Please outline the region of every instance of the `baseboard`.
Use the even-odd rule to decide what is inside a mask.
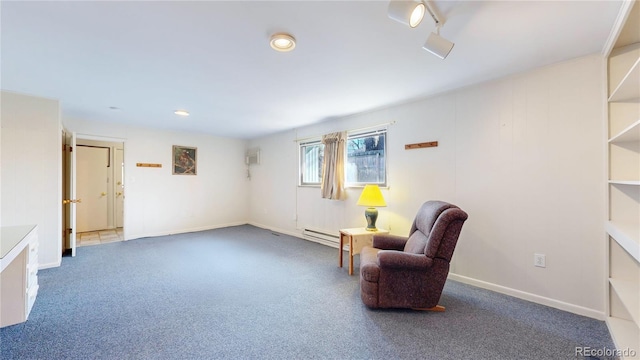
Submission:
[[[175,230],[159,232],[148,233],[134,234],[127,234],[124,240],[127,241],[141,238],[152,237],[164,236],[176,234],[180,234],[194,232],[210,230],[216,229],[244,225],[248,222],[240,221],[241,222],[236,222],[224,224],[211,225],[200,227],[184,229]]]
[[[605,317],[604,312],[580,306],[522,291],[487,282],[460,275],[452,273],[449,273],[448,278],[460,282],[481,288],[493,291],[528,301],[551,307],[576,314],[604,321]]]
[[[61,266],[61,261],[56,262],[42,264],[40,262],[38,265],[38,270],[40,270],[57,267]]]
[[[253,226],[267,230],[287,235],[299,238],[302,238],[302,234],[300,233],[295,232],[287,230],[276,228],[262,224],[254,222],[249,222],[246,224]]]
[[[300,235],[296,237],[298,237],[304,240],[321,244],[327,246],[337,249],[339,248],[339,243],[327,241],[328,240],[316,239],[307,238],[303,237],[300,233]]]
[[[299,238],[304,240],[318,243],[335,248],[338,248],[339,244],[327,241],[322,241],[321,239],[315,240],[308,239],[303,236],[302,230],[298,232],[287,230],[277,228],[254,222],[236,222],[234,223],[222,224],[218,225],[187,229],[180,230],[176,231],[164,232],[149,233],[129,235],[125,238],[125,241],[148,237],[166,236],[168,235],[193,232],[209,230],[220,228],[244,225],[250,225],[267,230],[291,236]]]

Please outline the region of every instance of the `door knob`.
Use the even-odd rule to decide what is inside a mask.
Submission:
[[[116,195],[118,197],[122,195],[122,192],[117,192]]]
[[[105,196],[108,194],[105,192],[101,192],[101,196]]]

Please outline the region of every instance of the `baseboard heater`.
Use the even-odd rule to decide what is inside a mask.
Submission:
[[[316,242],[330,246],[338,247],[339,243],[339,236],[334,234],[312,229],[303,229],[303,238],[307,240]]]

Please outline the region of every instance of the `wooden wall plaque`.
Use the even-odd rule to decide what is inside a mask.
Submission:
[[[431,147],[436,147],[438,146],[438,142],[437,141],[433,141],[431,142],[427,142],[410,144],[406,144],[405,146],[405,150],[411,149],[415,149]]]

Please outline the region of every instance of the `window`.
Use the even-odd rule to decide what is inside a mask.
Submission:
[[[386,128],[371,131],[349,133],[346,146],[345,181],[347,186],[359,186],[367,184],[377,184],[386,187]],[[319,140],[300,143],[300,185],[320,185],[321,181],[324,146]]]
[[[302,143],[300,145],[300,185],[321,185],[322,167],[324,151],[324,145],[318,140],[310,142]]]
[[[347,158],[345,173],[347,187],[348,185],[355,186],[369,184],[376,184],[386,186],[386,148],[385,144],[386,136],[386,129],[363,133],[349,134],[347,144],[346,154]]]

